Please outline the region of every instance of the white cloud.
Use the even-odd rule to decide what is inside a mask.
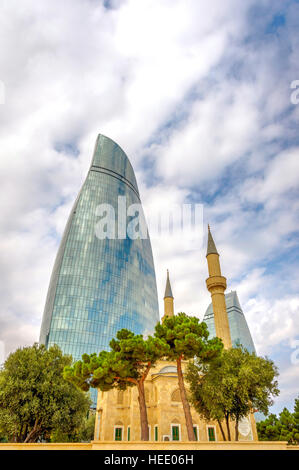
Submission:
[[[263,176],[258,179],[252,180],[247,182],[246,194],[247,200],[265,203],[272,208],[274,203],[275,205],[279,204],[281,200],[280,196],[286,192],[298,189],[299,157],[299,148],[295,147],[282,151],[268,164]]]
[[[102,2],[87,0],[48,1],[10,0],[2,5],[0,28],[5,41],[0,43],[0,79],[6,88],[6,102],[0,105],[0,170],[2,198],[0,204],[1,340],[5,340],[7,352],[37,339],[48,284],[60,237],[72,204],[88,170],[96,136],[100,132],[117,141],[129,156],[136,171],[146,212],[152,213],[174,203],[195,202],[204,204],[205,222],[209,220],[220,253],[223,272],[228,279],[228,289],[237,289],[258,350],[273,351],[280,343],[299,334],[296,287],[298,272],[291,251],[296,242],[292,235],[298,230],[298,203],[296,199],[298,164],[297,134],[299,107],[290,107],[290,82],[296,78],[298,39],[296,19],[297,6],[285,7],[287,27],[280,34],[266,35],[265,30],[274,13],[281,11],[281,3],[276,1],[164,0],[159,2],[140,0],[115,1],[112,9],[105,9]],[[176,308],[202,317],[210,300],[205,284],[207,273],[204,247],[199,243],[192,251],[182,250],[181,239],[177,236],[170,240],[153,240],[159,295],[163,297],[166,269],[170,269]],[[249,22],[247,14],[254,5],[265,12]],[[271,261],[277,258],[279,267],[271,267]]]
[[[280,299],[266,300],[260,295],[256,298],[251,298],[243,305],[257,349],[260,354],[269,354],[274,352],[276,347],[283,341],[291,342],[291,340],[299,336],[299,297],[287,295]]]
[[[236,87],[236,83],[224,82],[218,86],[209,88],[203,100],[195,101],[188,118],[179,129],[172,134],[168,145],[162,145],[158,153],[157,169],[159,174],[164,176],[168,181],[174,179],[181,185],[197,185],[212,179],[218,178],[225,168],[240,158],[252,145],[253,136],[257,134],[258,124],[258,112],[251,100],[246,94],[248,91],[252,94],[254,90],[247,90],[245,86]],[[184,158],[184,166],[181,165],[182,154]]]

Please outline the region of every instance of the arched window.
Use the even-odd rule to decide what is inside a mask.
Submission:
[[[180,402],[181,400],[180,391],[181,390],[177,389],[175,390],[174,390],[171,396],[171,401],[174,402]]]

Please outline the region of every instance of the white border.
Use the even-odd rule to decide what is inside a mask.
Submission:
[[[128,425],[127,428],[127,436],[126,437],[128,442],[131,442],[132,437],[131,434],[131,425]],[[128,435],[130,429],[130,440],[128,439]]]
[[[159,428],[157,423],[155,426],[154,424],[154,437],[153,435],[154,439],[154,442],[158,442],[159,439],[156,440],[155,438],[156,436],[155,437],[156,433],[156,429],[158,429],[157,436],[158,434],[158,439],[159,437]]]
[[[118,428],[122,428],[122,437],[121,441],[125,440],[124,439],[124,426],[122,425],[114,425],[113,440],[117,442],[115,438],[115,429]]]
[[[217,437],[216,426],[214,425],[208,425],[206,426],[207,436],[207,440],[210,442],[215,442],[217,441]],[[208,428],[214,428],[215,436],[215,441],[210,441],[209,438]]]
[[[195,424],[197,425],[192,425],[194,426],[192,427],[197,429],[197,441],[201,440],[199,438],[199,425]]]
[[[171,435],[170,433],[171,438],[170,440],[174,442],[177,442],[172,440],[174,439],[172,438],[173,436],[172,428],[175,426],[175,427],[179,427],[179,439],[178,441],[181,441],[181,425],[178,423],[171,423]]]

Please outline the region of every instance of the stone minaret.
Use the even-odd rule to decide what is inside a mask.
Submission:
[[[165,293],[164,298],[164,315],[162,318],[162,322],[165,317],[169,317],[174,316],[174,298],[173,296],[169,278],[169,272],[167,269],[167,277]]]
[[[206,255],[208,264],[209,276],[206,282],[207,288],[211,294],[213,307],[216,336],[222,339],[225,349],[230,348],[232,345],[229,325],[224,293],[226,288],[226,278],[221,275],[219,256],[213,239],[210,231],[210,227],[208,225],[208,234],[207,255]]]

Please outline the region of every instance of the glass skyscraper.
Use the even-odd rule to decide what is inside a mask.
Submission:
[[[74,360],[80,360],[83,353],[92,353],[109,348],[109,342],[119,329],[127,328],[138,334],[152,332],[159,319],[159,314],[155,273],[151,245],[149,237],[133,239],[126,233],[117,234],[120,222],[126,216],[126,209],[133,204],[140,204],[140,198],[133,168],[124,152],[114,141],[100,134],[97,139],[90,169],[72,209],[58,251],[51,278],[44,311],[39,341],[48,347],[56,343],[64,353],[71,354]],[[101,204],[101,214],[105,215],[102,209],[112,207],[115,215],[115,237],[103,238],[96,237],[96,225],[100,219],[98,209]],[[125,211],[119,209],[119,199],[125,207]],[[93,395],[94,401],[96,397],[95,390]]]
[[[249,352],[256,352],[255,348],[247,322],[241,307],[236,291],[233,291],[225,295],[225,299],[232,343],[233,347],[239,344],[243,345]],[[207,309],[205,314],[203,320],[207,325],[210,333],[210,338],[215,337],[216,335],[215,329],[213,307],[211,303]]]

